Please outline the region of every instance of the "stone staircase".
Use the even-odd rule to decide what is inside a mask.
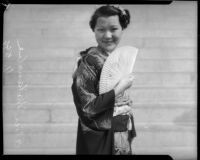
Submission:
[[[90,29],[88,24],[89,18],[94,9],[94,5],[65,5],[59,6],[43,5],[11,5],[8,11],[6,11],[4,16],[5,22],[4,42],[9,42],[12,51],[8,49],[4,49],[3,98],[4,142],[4,148],[5,154],[75,154],[77,123],[78,119],[71,92],[72,74],[78,51],[82,50],[90,46],[95,44],[94,36]],[[134,103],[133,111],[135,116],[135,124],[137,132],[137,136],[133,142],[133,150],[134,154],[169,154],[175,159],[187,160],[192,159],[196,159],[197,155],[197,88],[197,62],[196,27],[197,23],[196,14],[197,4],[194,2],[173,2],[172,4],[164,6],[150,5],[151,6],[139,5],[122,5],[130,10],[132,17],[132,25],[124,32],[124,36],[120,45],[132,45],[140,49],[134,69],[135,75],[135,81],[130,93]],[[19,49],[18,42],[23,49],[21,52],[21,62],[19,59]],[[22,79],[21,85],[18,83],[20,78]]]

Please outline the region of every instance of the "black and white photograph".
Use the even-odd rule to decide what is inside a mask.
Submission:
[[[133,156],[142,155],[168,155],[174,160],[197,160],[197,1],[173,1],[169,4],[60,4],[8,4],[3,14],[3,72],[3,97],[2,101],[3,119],[3,155],[129,155]]]

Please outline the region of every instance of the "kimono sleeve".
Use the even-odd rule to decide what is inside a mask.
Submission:
[[[115,99],[115,95],[114,90],[110,90],[109,92],[102,94],[98,95],[98,84],[100,72],[100,68],[102,68],[98,66],[103,65],[102,59],[97,56],[89,55],[88,54],[83,60],[79,67],[79,74],[77,74],[77,76],[75,80],[75,89],[77,93],[77,96],[79,100],[79,106],[86,116],[90,117],[94,117],[99,114],[111,108],[114,108]]]
[[[111,126],[112,117],[114,108],[115,98],[115,94],[114,90],[110,90],[109,92],[102,94],[98,94],[98,72],[98,68],[90,63],[89,63],[88,59],[85,58],[80,61],[77,69],[73,77],[72,91],[75,105],[77,110],[77,112],[81,121],[88,125],[88,127],[105,130],[103,129],[109,129]],[[97,64],[96,62],[96,58],[92,56],[93,64]]]
[[[79,84],[78,79],[79,79],[77,76],[77,79],[75,79],[72,86],[72,90],[74,98],[74,101],[76,105],[78,113],[80,113],[89,118],[94,118],[98,115],[112,108],[114,108],[115,99],[115,95],[114,90],[112,90],[106,93],[102,94],[99,95],[93,92],[91,92],[95,90],[94,85],[95,81],[94,83],[93,80],[89,79],[87,79],[86,86],[84,85]]]

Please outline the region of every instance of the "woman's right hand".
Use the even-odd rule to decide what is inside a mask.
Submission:
[[[115,90],[115,95],[117,96],[122,93],[127,89],[131,87],[133,82],[134,77],[133,74],[129,74],[127,75],[121,79],[117,85],[116,86],[114,90]]]

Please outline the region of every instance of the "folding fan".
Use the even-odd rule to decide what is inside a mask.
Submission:
[[[104,64],[102,70],[100,77],[99,88],[99,93],[101,94],[109,91],[115,87],[115,86],[122,77],[126,75],[131,73],[133,70],[133,66],[134,66],[138,50],[137,48],[130,46],[124,46],[116,49],[109,55]]]

